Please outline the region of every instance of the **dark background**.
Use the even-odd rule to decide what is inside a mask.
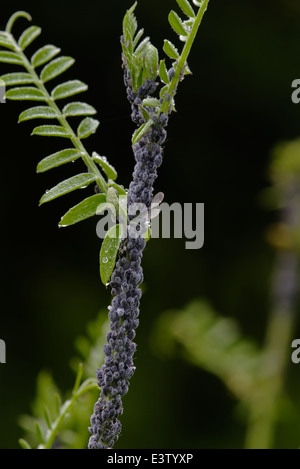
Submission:
[[[222,314],[238,319],[245,334],[263,341],[269,307],[269,290],[274,254],[264,238],[265,229],[276,217],[276,213],[268,212],[259,204],[259,194],[268,184],[268,166],[272,147],[279,141],[297,137],[300,132],[300,108],[291,102],[291,82],[300,76],[300,8],[297,0],[211,0],[189,60],[193,75],[182,83],[176,100],[177,110],[170,120],[164,162],[155,186],[156,192],[163,191],[167,202],[205,202],[205,246],[199,251],[184,250],[184,240],[152,240],[144,254],[145,292],[142,301],[136,360],[137,370],[126,398],[122,437],[117,446],[121,448],[174,448],[243,447],[244,425],[233,413],[236,403],[217,379],[180,359],[168,361],[161,360],[151,349],[151,332],[159,315],[167,309],[182,307],[193,298],[204,297]],[[34,396],[36,377],[41,368],[51,370],[62,390],[72,387],[73,375],[68,362],[74,354],[74,340],[110,301],[110,295],[101,284],[98,272],[98,256],[100,241],[96,236],[94,219],[64,230],[56,228],[61,216],[83,197],[79,191],[39,208],[37,202],[46,189],[78,172],[79,162],[39,175],[35,175],[35,166],[40,159],[62,148],[63,141],[30,136],[34,122],[17,125],[17,115],[27,106],[13,102],[1,106],[1,236],[1,303],[0,336],[7,344],[7,363],[0,366],[0,431],[2,448],[18,448],[17,438],[23,435],[17,424],[18,414],[30,412],[29,405]],[[123,15],[132,2],[128,0],[72,2],[39,2],[25,0],[1,4],[0,25],[3,29],[9,17],[15,10],[27,10],[44,32],[28,49],[32,53],[47,42],[61,47],[62,53],[76,58],[76,64],[64,75],[64,79],[77,78],[89,84],[89,91],[78,98],[96,106],[101,124],[96,135],[86,141],[88,149],[107,156],[118,171],[118,181],[128,187],[133,166],[130,139],[133,129],[122,77],[119,40]],[[176,6],[175,0],[140,0],[136,12],[139,24],[157,47],[162,50],[163,38],[178,41],[167,22],[168,11]],[[300,424],[278,436],[277,447],[299,447]],[[290,364],[291,389],[299,389],[297,366]],[[28,25],[21,18],[14,29],[20,32]],[[0,75],[13,70],[8,64],[0,64]]]

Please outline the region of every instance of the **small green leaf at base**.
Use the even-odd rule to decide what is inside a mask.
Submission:
[[[124,229],[122,225],[115,225],[108,231],[103,241],[100,252],[100,276],[103,284],[106,285],[110,278],[112,273],[115,266],[116,259],[122,239],[124,238]]]
[[[87,186],[95,180],[95,176],[89,173],[83,173],[78,175],[77,175],[66,180],[60,183],[56,186],[51,189],[44,194],[40,201],[40,205],[46,202],[48,202],[77,189],[83,188]]]
[[[59,227],[64,227],[72,225],[91,217],[97,214],[97,209],[100,204],[104,204],[106,200],[106,194],[96,194],[84,200],[69,210],[62,218],[59,224]]]

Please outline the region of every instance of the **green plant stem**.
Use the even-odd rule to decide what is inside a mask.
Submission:
[[[72,399],[65,402],[61,409],[60,415],[58,417],[53,423],[48,431],[46,436],[46,440],[43,444],[39,445],[38,449],[51,449],[55,440],[56,436],[62,425],[64,420],[68,413],[70,413],[73,407],[79,398],[88,391],[96,389],[99,390],[99,388],[97,384],[96,379],[91,378],[82,384],[76,392],[73,391]],[[88,386],[87,381],[91,382]]]
[[[289,359],[290,342],[294,323],[293,316],[287,312],[274,310],[270,318],[268,327],[266,344],[262,359],[262,364],[260,372],[260,377],[256,385],[256,388],[250,402],[250,414],[245,445],[246,449],[271,449],[273,445],[275,425],[277,418],[279,402],[283,385],[285,367]]]
[[[160,113],[167,113],[169,109],[170,105],[170,100],[167,99],[169,94],[173,98],[176,92],[177,87],[187,62],[188,57],[203,17],[206,11],[209,1],[210,0],[204,0],[204,1],[200,8],[196,17],[190,33],[188,37],[177,65],[174,75],[169,86],[168,90],[165,95],[165,97],[160,109]]]
[[[295,309],[298,287],[298,265],[299,261],[296,246],[293,246],[289,249],[283,249],[278,252],[273,281],[273,311],[268,324],[265,348],[263,352],[260,372],[255,390],[250,401],[250,415],[249,424],[246,436],[246,449],[272,449],[277,418],[284,381],[286,365],[290,359],[291,338],[295,324]],[[285,188],[282,198],[285,207],[282,211],[281,220],[292,233],[298,227],[299,213],[298,201],[299,193],[298,184],[296,180]]]
[[[71,140],[75,148],[81,152],[83,160],[90,172],[95,175],[96,181],[101,191],[106,194],[108,187],[106,182],[92,158],[87,151],[81,141],[74,132],[72,128],[53,99],[48,92],[42,81],[40,79],[35,70],[20,47],[19,47],[12,34],[5,32],[14,45],[16,54],[18,53],[23,62],[24,66],[28,72],[32,77],[36,86],[44,95],[48,106],[56,112],[57,116],[56,118],[62,126],[69,132]]]

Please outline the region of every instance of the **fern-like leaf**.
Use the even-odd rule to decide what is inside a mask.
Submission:
[[[24,71],[8,73],[1,77],[6,86],[11,88],[6,92],[6,98],[11,100],[26,101],[39,101],[43,103],[25,110],[19,115],[19,122],[37,119],[55,120],[53,125],[39,125],[33,129],[32,135],[60,137],[71,140],[73,147],[61,150],[42,159],[37,167],[37,172],[43,172],[61,165],[81,158],[87,167],[88,172],[80,174],[58,184],[44,195],[40,202],[42,204],[74,190],[88,186],[92,182],[97,184],[101,193],[105,194],[109,186],[109,182],[115,179],[117,175],[113,167],[90,156],[81,141],[95,133],[99,125],[99,121],[90,117],[96,113],[95,108],[84,102],[76,101],[65,103],[62,111],[56,102],[60,100],[64,100],[87,90],[88,86],[80,80],[70,80],[59,84],[49,93],[45,85],[46,84],[66,71],[74,64],[74,58],[67,56],[59,56],[61,49],[51,44],[48,44],[37,49],[29,60],[26,56],[24,50],[40,35],[41,29],[37,26],[30,26],[22,33],[18,41],[14,37],[11,31],[16,20],[21,17],[31,20],[30,14],[24,12],[16,12],[9,20],[5,31],[0,31],[0,46],[5,50],[0,50],[0,62],[23,66]],[[75,132],[66,118],[80,116],[84,117]],[[86,218],[85,202],[76,208],[76,217]],[[135,25],[131,24],[129,34],[134,35],[136,30]],[[141,36],[143,31],[139,31],[137,41]],[[42,66],[39,72],[35,70]]]

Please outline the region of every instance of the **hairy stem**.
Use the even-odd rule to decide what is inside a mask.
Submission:
[[[51,449],[55,440],[56,436],[62,425],[66,416],[70,413],[73,407],[81,396],[87,392],[91,390],[99,389],[96,380],[89,378],[76,392],[74,391],[71,399],[65,402],[61,409],[60,415],[58,417],[55,421],[51,426],[51,430],[49,429],[46,436],[46,440],[44,444],[39,446],[39,449]]]

